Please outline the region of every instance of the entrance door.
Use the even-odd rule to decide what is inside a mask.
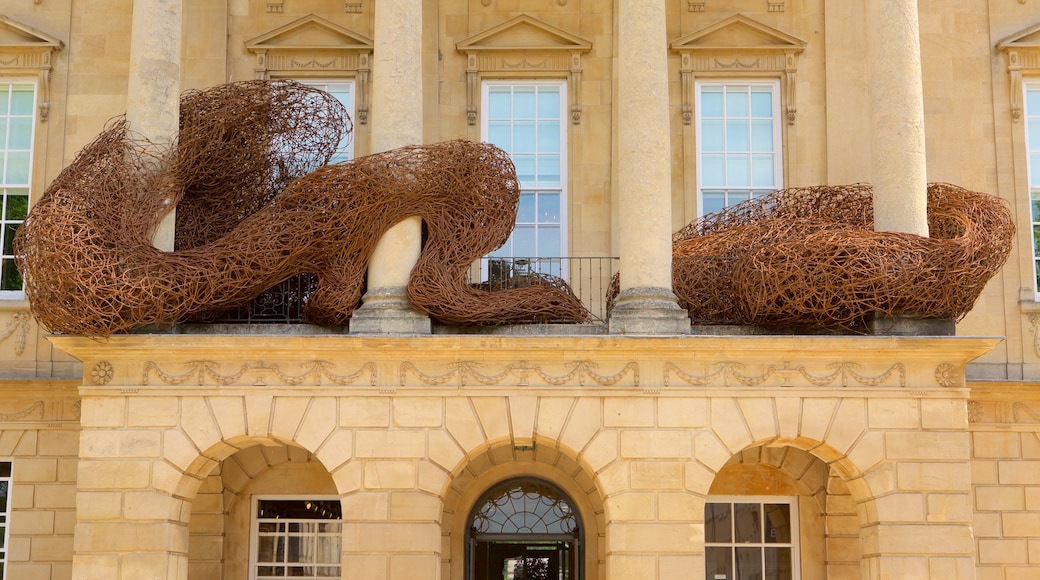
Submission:
[[[470,518],[470,528],[467,546],[467,580],[584,580],[581,563],[582,545],[578,516],[566,496],[556,488],[545,482],[526,479],[506,481],[490,489],[475,506]]]

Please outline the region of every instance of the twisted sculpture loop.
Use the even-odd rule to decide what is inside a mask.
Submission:
[[[873,231],[872,189],[869,185],[823,186],[783,190],[709,214],[673,235],[673,289],[694,323],[752,325],[790,329],[817,327],[863,331],[871,314],[904,315],[919,318],[960,319],[969,311],[985,286],[1008,258],[1016,226],[1004,200],[944,183],[928,185],[928,218],[931,237]]]
[[[268,288],[302,272],[319,278],[303,312],[306,321],[329,325],[345,324],[360,301],[369,258],[382,233],[403,219],[419,215],[425,222],[425,243],[407,290],[416,307],[443,322],[480,325],[586,320],[587,312],[562,280],[538,277],[522,288],[494,291],[466,283],[466,272],[474,261],[506,242],[515,221],[520,192],[513,165],[506,153],[488,144],[460,141],[402,148],[335,165],[326,165],[350,124],[341,104],[324,92],[289,81],[249,81],[186,94],[181,102],[181,128],[176,144],[163,148],[131,135],[125,121],[117,121],[79,154],[48,188],[17,233],[16,248],[32,313],[50,331],[101,337],[147,325],[174,323],[247,303]],[[152,232],[173,207],[177,207],[175,252],[162,252],[151,245]]]

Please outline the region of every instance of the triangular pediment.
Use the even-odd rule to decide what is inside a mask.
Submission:
[[[62,41],[52,36],[0,14],[0,47],[7,48],[22,48],[61,49],[63,45]]]
[[[787,51],[793,50],[799,52],[804,49],[807,43],[803,40],[741,14],[736,14],[714,24],[684,36],[672,42],[670,47],[674,50],[687,50],[691,51],[749,49]]]
[[[1011,48],[1040,48],[1040,22],[1007,37],[997,43],[997,49],[1002,51]]]
[[[588,52],[592,46],[591,42],[525,14],[511,19],[494,27],[472,36],[458,43],[456,48],[461,52],[477,52],[485,50],[510,51],[541,50],[562,50],[576,52]]]
[[[343,27],[316,15],[310,14],[252,39],[246,42],[246,48],[252,52],[278,50],[372,50],[373,44],[372,39]]]

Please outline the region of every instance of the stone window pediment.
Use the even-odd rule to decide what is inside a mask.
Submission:
[[[0,72],[7,73],[36,75],[39,80],[38,108],[41,121],[47,121],[50,105],[49,84],[52,67],[53,53],[63,48],[63,42],[59,39],[0,14]]]
[[[251,53],[256,55],[255,71],[257,79],[318,77],[325,78],[355,78],[357,82],[357,123],[367,124],[369,105],[369,80],[374,42],[371,38],[336,24],[314,14],[310,14],[247,41],[244,46]]]
[[[670,44],[671,50],[680,54],[683,98],[683,123],[688,124],[692,121],[694,77],[703,75],[764,76],[783,78],[786,104],[785,114],[788,124],[794,124],[797,108],[795,96],[795,78],[798,58],[807,45],[805,41],[741,14],[737,14],[677,39]]]
[[[582,68],[581,55],[590,52],[592,48],[591,42],[528,15],[523,14],[470,37],[458,43],[456,49],[467,56],[467,119],[470,126],[477,123],[477,104],[480,98],[480,77],[516,78],[533,77],[568,78],[571,117],[574,124],[580,123],[581,113],[580,85]]]
[[[1023,75],[1040,75],[1040,22],[1003,39],[996,44],[997,50],[1006,56],[1011,85],[1010,90],[1010,110],[1014,122],[1020,121],[1023,109]]]

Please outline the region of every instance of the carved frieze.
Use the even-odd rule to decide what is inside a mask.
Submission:
[[[686,370],[670,362],[665,364],[664,377],[665,386],[671,386],[673,376],[683,383],[695,386],[745,386],[750,387],[765,386],[868,387],[886,386],[897,387],[906,387],[906,367],[901,363],[894,363],[883,370],[863,371],[860,363],[848,362],[835,362],[818,369],[788,362],[778,365],[770,364],[754,368],[737,361],[723,361],[709,364],[699,371]]]
[[[462,387],[474,384],[489,386],[584,386],[591,381],[600,386],[613,386],[618,385],[639,387],[639,364],[630,361],[614,374],[602,374],[597,370],[599,365],[591,361],[572,361],[564,365],[563,370],[549,370],[541,365],[520,361],[516,364],[506,364],[496,367],[472,361],[463,361],[448,363],[446,371],[428,373],[423,371],[414,363],[407,361],[400,364],[400,384],[405,386],[409,377],[413,377],[422,383],[428,385],[441,385],[450,384]]]
[[[140,384],[147,386],[154,380],[167,385],[180,385],[195,384],[199,386],[214,385],[228,386],[237,385],[265,386],[269,383],[296,386],[319,386],[325,383],[340,385],[354,385],[367,378],[367,385],[375,385],[377,375],[374,363],[369,362],[352,372],[342,373],[336,371],[337,364],[323,360],[315,360],[298,364],[291,370],[277,363],[249,362],[224,370],[225,364],[210,360],[194,360],[166,367],[155,361],[145,361]]]
[[[574,124],[581,123],[581,93],[582,55],[592,50],[591,42],[527,15],[520,15],[503,23],[463,40],[456,45],[456,49],[467,56],[467,121],[471,126],[477,123],[481,78],[488,76],[504,76],[522,78],[567,78],[568,84],[571,117]]]
[[[11,318],[0,332],[0,342],[4,341],[10,337],[14,336],[15,355],[20,356],[24,354],[30,323],[32,319],[28,312],[13,312]]]

